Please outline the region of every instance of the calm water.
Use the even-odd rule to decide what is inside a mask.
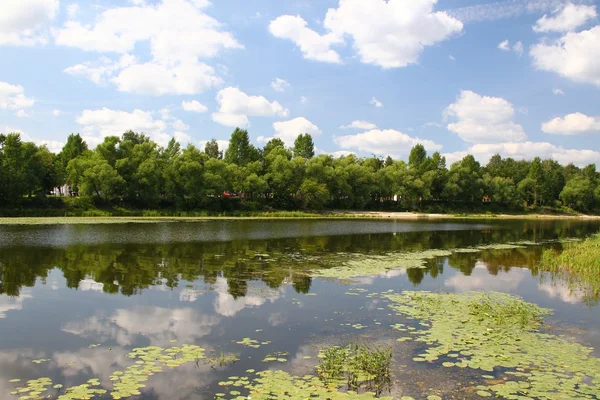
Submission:
[[[453,370],[412,363],[412,357],[420,350],[393,339],[399,335],[389,327],[399,321],[380,299],[346,294],[357,287],[372,292],[415,290],[458,292],[476,290],[509,292],[556,311],[549,321],[556,329],[570,332],[577,341],[593,347],[600,357],[600,306],[561,283],[539,273],[535,267],[543,246],[455,255],[430,261],[425,269],[394,270],[378,275],[341,281],[311,277],[311,272],[331,265],[341,253],[369,254],[459,248],[486,244],[582,237],[598,231],[600,223],[572,221],[410,222],[366,221],[219,221],[196,223],[0,227],[0,399],[18,398],[9,394],[18,385],[8,380],[47,377],[67,388],[97,377],[110,390],[109,375],[132,364],[126,356],[132,348],[153,345],[164,347],[193,343],[211,351],[236,354],[240,361],[220,369],[201,363],[152,376],[139,399],[207,399],[224,390],[217,384],[230,376],[244,376],[247,369],[279,368],[297,375],[313,374],[319,347],[357,340],[390,343],[394,350],[394,392],[425,398],[431,388],[451,399],[470,397],[455,386],[457,381],[469,383],[471,376],[455,376]],[[266,355],[276,352],[288,352],[285,363],[262,363]],[[246,337],[270,343],[252,349],[236,343]],[[349,325],[361,323],[367,328],[358,330]],[[55,399],[56,389],[44,394]]]

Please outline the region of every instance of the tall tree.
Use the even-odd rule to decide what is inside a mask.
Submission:
[[[225,154],[224,161],[230,164],[245,165],[249,162],[258,160],[258,151],[250,142],[248,132],[237,127],[231,135],[229,146]]]
[[[204,151],[206,155],[210,158],[219,159],[219,160],[223,158],[223,152],[219,150],[219,146],[217,141],[216,139],[212,139],[206,143]]]
[[[294,143],[293,153],[295,157],[301,157],[307,159],[309,159],[313,157],[315,153],[314,149],[314,145],[312,137],[308,132],[304,134],[300,134],[296,139]]]

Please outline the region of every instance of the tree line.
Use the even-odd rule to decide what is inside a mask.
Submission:
[[[89,199],[92,203],[141,209],[215,210],[222,209],[264,209],[270,207],[280,209],[423,209],[439,211],[486,206],[512,210],[522,210],[540,207],[567,207],[577,211],[591,213],[600,211],[600,176],[593,164],[580,168],[572,164],[564,166],[551,159],[516,160],[494,155],[486,165],[481,165],[471,154],[447,167],[445,158],[438,152],[429,155],[420,143],[411,149],[408,162],[375,156],[362,158],[352,155],[336,158],[326,154],[315,155],[313,139],[310,134],[300,134],[291,149],[279,138],[271,139],[262,149],[251,144],[247,130],[236,128],[224,153],[215,139],[211,140],[201,149],[191,144],[184,148],[173,139],[163,148],[143,134],[129,131],[120,136],[108,136],[92,151],[79,134],[71,134],[60,153],[54,154],[45,147],[22,141],[18,132],[0,136],[0,209],[18,208],[29,199],[44,199],[56,188],[69,187],[61,195]]]

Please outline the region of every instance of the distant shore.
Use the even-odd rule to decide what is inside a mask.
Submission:
[[[332,211],[320,213],[296,212],[276,212],[266,212],[248,213],[244,215],[227,214],[219,215],[185,216],[97,216],[33,217],[0,217],[0,225],[32,225],[105,224],[146,223],[183,222],[195,222],[217,220],[227,220],[231,221],[240,220],[319,220],[327,219],[350,220],[402,220],[406,221],[425,220],[459,220],[463,219],[486,220],[600,220],[600,216],[590,215],[564,214],[537,214],[533,213],[513,214],[446,214],[398,212],[364,211]]]

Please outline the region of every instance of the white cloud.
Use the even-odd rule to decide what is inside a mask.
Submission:
[[[228,291],[228,284],[226,278],[218,278],[214,285],[214,290],[217,294],[214,303],[215,312],[226,317],[232,317],[245,308],[257,308],[268,302],[272,303],[282,296],[285,290],[283,285],[279,290],[269,288],[265,286],[252,286],[248,288],[248,291],[244,297],[234,298]]]
[[[0,110],[17,110],[15,115],[20,118],[29,116],[24,109],[32,107],[35,103],[35,99],[26,97],[24,93],[24,88],[19,85],[14,85],[4,82],[0,82]]]
[[[521,57],[524,51],[523,45],[521,41],[518,41],[513,45],[512,50],[520,57]]]
[[[42,146],[46,146],[50,152],[57,154],[61,152],[65,144],[64,142],[52,140],[47,140],[33,139],[35,140],[31,140],[37,144],[35,145]]]
[[[109,58],[105,57],[100,58],[97,62],[88,62],[72,66],[65,69],[64,72],[71,75],[86,78],[99,85],[104,84],[111,78],[116,71],[130,66],[136,63],[136,58],[132,55],[124,54],[118,61],[114,61]]]
[[[378,125],[365,121],[360,120],[356,120],[351,123],[352,124],[344,125],[340,126],[340,129],[356,129],[367,130],[376,129]]]
[[[542,123],[541,130],[546,133],[568,135],[574,135],[591,132],[600,132],[600,117],[591,117],[578,112],[576,113],[569,114],[562,118],[558,117],[546,122]]]
[[[454,61],[456,61],[456,58],[452,55],[450,55],[448,56],[449,60]]]
[[[458,19],[464,23],[499,20],[497,19],[513,18],[525,14],[539,14],[545,12],[551,11],[564,4],[564,0],[504,0],[453,9],[447,11],[448,14]]]
[[[554,72],[573,81],[586,83],[590,83],[600,86],[600,45],[600,24],[589,30],[582,31],[577,33],[569,32],[557,40],[549,44],[542,42],[531,47],[530,54],[533,59],[533,64],[537,69],[547,71]]]
[[[193,101],[182,101],[181,106],[182,104],[182,108],[186,111],[199,113],[203,113],[207,111],[208,109],[207,107],[196,100],[191,100]]]
[[[69,19],[73,19],[77,16],[78,10],[79,12],[80,7],[77,3],[73,3],[68,6],[67,7],[67,11],[68,17]]]
[[[556,88],[552,90],[555,95],[565,95],[565,93],[562,89]]]
[[[524,49],[523,45],[521,41],[518,41],[511,47],[509,40],[504,40],[498,44],[497,48],[504,51],[514,51],[519,57],[523,55]]]
[[[373,96],[371,100],[370,99],[370,104],[373,105],[378,108],[382,108],[383,107],[383,103],[377,99],[377,98]]]
[[[568,149],[545,142],[528,142],[511,142],[491,144],[476,144],[463,151],[444,154],[449,165],[452,163],[461,159],[467,154],[471,154],[480,162],[486,164],[493,155],[498,154],[505,158],[510,157],[519,160],[530,160],[536,157],[553,159],[564,165],[572,163],[578,166],[584,166],[590,164],[596,164],[600,166],[600,152],[586,149]]]
[[[120,136],[128,130],[144,133],[148,135],[161,146],[166,146],[172,137],[182,141],[189,141],[192,139],[185,132],[190,128],[181,121],[171,116],[167,110],[161,110],[161,119],[155,119],[152,112],[136,109],[130,112],[102,108],[97,110],[85,110],[76,118],[76,122],[83,126],[83,137],[92,147],[102,142],[105,137],[110,136]]]
[[[566,282],[552,282],[550,283],[539,283],[539,289],[547,294],[550,298],[557,298],[566,303],[572,304],[576,304],[584,302],[585,297],[584,293],[580,290],[571,290]]]
[[[62,112],[58,109],[54,109],[52,112],[52,114],[55,118],[56,117],[60,116]]]
[[[417,62],[425,47],[433,45],[462,31],[463,23],[445,13],[433,11],[436,0],[388,1],[378,0],[365,2],[364,0],[340,0],[337,9],[329,9],[325,18],[324,26],[335,35],[341,37],[348,34],[353,40],[353,47],[360,57],[363,63],[376,65],[385,68],[394,68],[403,67]]]
[[[0,16],[0,45],[12,45],[29,46],[47,43],[46,33],[44,31],[44,26],[53,20],[59,8],[59,0],[2,0]]]
[[[189,95],[198,94],[222,84],[222,80],[209,65],[199,62],[180,63],[174,66],[170,66],[152,62],[141,64],[136,64],[128,67],[119,73],[120,74],[111,80],[116,84],[119,91],[143,94],[157,96],[168,95],[166,94]]]
[[[307,104],[309,101],[309,99],[307,97],[303,96],[302,95],[300,100],[302,105],[303,104]]]
[[[313,137],[321,135],[321,129],[310,121],[303,117],[299,117],[292,120],[272,123],[275,133],[274,138],[275,137],[283,140],[287,146],[292,146],[298,135],[308,133]],[[274,137],[271,137],[264,137],[262,136],[258,138],[258,142],[267,142]]]
[[[304,58],[323,62],[336,63],[341,63],[340,55],[335,51],[331,49],[331,45],[343,43],[342,39],[331,33],[322,35],[307,27],[307,23],[301,16],[283,15],[270,22],[269,27],[271,34],[278,38],[292,40],[300,49]]]
[[[284,117],[289,115],[289,110],[284,108],[281,104],[276,101],[270,102],[263,96],[250,96],[238,89],[233,87],[228,87],[219,91],[216,97],[219,107],[218,112],[212,114],[212,120],[222,125],[234,127],[245,127],[249,124],[248,116],[264,116],[262,117],[277,116]]]
[[[285,80],[280,78],[276,78],[271,84],[271,87],[276,91],[281,92],[283,92],[288,88],[292,86]]]
[[[79,290],[86,291],[91,291],[102,292],[104,287],[104,284],[96,281],[95,280],[88,277],[85,277],[87,278],[80,281],[78,286]]]
[[[137,306],[130,309],[118,309],[108,317],[98,314],[84,320],[67,323],[62,327],[62,331],[83,337],[92,337],[99,342],[113,340],[124,347],[135,343],[140,335],[150,341],[151,345],[168,346],[170,340],[176,340],[182,343],[193,343],[198,339],[210,333],[213,327],[221,321],[219,317],[203,315],[199,312],[191,308],[179,308],[171,309],[147,306]]]
[[[125,53],[132,52],[139,43],[149,42],[151,60],[142,64],[118,65],[116,61],[108,64],[117,66],[107,75],[111,76],[120,70],[117,76],[111,79],[120,91],[152,95],[179,94],[197,94],[221,84],[222,80],[211,66],[199,61],[199,58],[213,58],[228,49],[240,49],[244,47],[229,32],[222,30],[222,24],[201,11],[211,3],[201,0],[163,0],[156,4],[139,3],[133,6],[109,8],[99,15],[94,25],[84,25],[75,21],[67,21],[61,29],[55,30],[54,35],[57,44],[74,47],[89,51]]]
[[[283,15],[271,22],[270,32],[277,37],[292,40],[301,48],[305,58],[327,62],[340,63],[341,59],[338,53],[331,49],[332,45],[343,43],[346,36],[352,39],[354,48],[363,63],[376,65],[385,68],[394,68],[403,67],[417,62],[425,47],[433,45],[462,31],[463,23],[444,12],[437,12],[433,10],[436,0],[390,1],[377,0],[366,2],[362,0],[340,0],[337,8],[329,8],[323,24],[327,33],[321,35],[307,27],[306,21],[299,16]]]
[[[432,151],[440,150],[442,146],[430,140],[425,140],[409,136],[399,131],[390,129],[386,130],[375,129],[359,134],[334,137],[334,142],[344,149],[355,149],[362,152],[385,156],[389,155],[395,158],[401,158],[409,153],[412,147],[418,144],[422,144],[427,150]]]
[[[448,130],[457,133],[461,139],[468,142],[485,143],[495,143],[507,141],[525,141],[527,137],[521,125],[513,122],[514,106],[503,98],[483,96],[471,91],[463,90],[455,103],[448,106],[444,112],[444,118],[452,117],[456,118],[456,122],[451,123],[447,126]]]
[[[512,268],[510,273],[501,273],[497,275],[491,275],[487,269],[487,263],[481,261],[477,261],[473,270],[470,276],[458,274],[444,281],[445,286],[449,287],[459,292],[465,292],[477,290],[480,291],[504,291],[510,292],[515,291],[524,280],[528,278],[529,274],[529,270],[525,268]]]
[[[19,296],[15,297],[10,297],[4,296],[0,297],[0,319],[6,318],[6,313],[12,311],[17,311],[22,310],[23,306],[24,300],[33,298],[31,294],[30,290],[22,290]]]
[[[555,11],[551,17],[545,15],[537,21],[535,25],[531,28],[536,32],[564,32],[571,31],[585,24],[596,17],[597,15],[595,6],[580,5],[576,5],[572,3],[567,3],[563,8]]]

